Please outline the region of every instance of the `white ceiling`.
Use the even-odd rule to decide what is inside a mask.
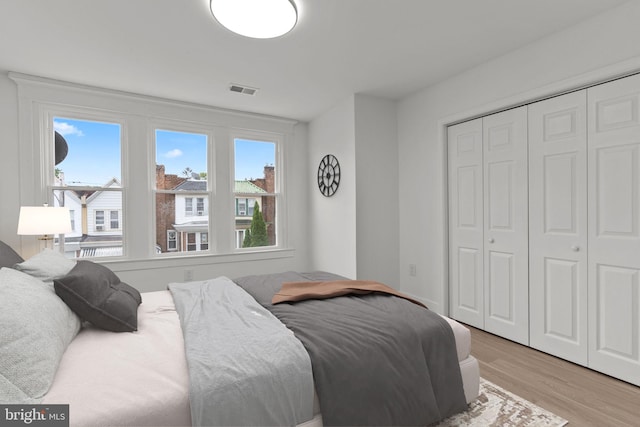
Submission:
[[[295,0],[300,14],[298,24],[291,33],[277,39],[259,40],[244,38],[222,29],[209,12],[209,0],[0,0],[0,70],[13,71],[97,86],[307,121],[327,110],[351,94],[362,93],[397,99],[617,6],[626,0]],[[260,88],[255,97],[228,92],[230,82]]]

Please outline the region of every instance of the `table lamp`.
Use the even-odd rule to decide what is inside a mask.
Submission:
[[[45,205],[43,206],[21,206],[20,211],[17,233],[19,235],[41,235],[38,239],[45,248],[54,248],[53,235],[66,233],[72,231],[69,209],[64,207],[50,207]]]

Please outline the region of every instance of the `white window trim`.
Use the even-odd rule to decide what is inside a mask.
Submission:
[[[235,186],[235,157],[233,151],[235,146],[234,141],[238,139],[275,143],[275,168],[274,185],[275,189],[274,193],[261,193],[260,196],[275,196],[276,200],[275,212],[276,242],[275,246],[267,246],[263,248],[283,248],[283,242],[288,242],[287,229],[285,225],[287,224],[286,207],[285,171],[281,169],[281,165],[286,165],[283,146],[286,140],[286,136],[281,134],[243,129],[233,129],[230,133],[232,152],[231,168],[232,178],[231,184]],[[236,238],[233,242],[235,252],[241,253],[256,249],[257,248],[235,248],[236,242]],[[239,196],[249,198],[255,198],[255,195],[239,193],[233,193],[234,199]],[[235,211],[235,201],[233,210]]]
[[[292,253],[288,249],[284,179],[282,174],[285,163],[283,145],[293,138],[296,121],[228,110],[195,104],[80,85],[10,72],[7,76],[17,84],[20,163],[19,190],[21,203],[34,205],[53,202],[50,181],[53,176],[53,143],[52,116],[94,120],[103,120],[121,124],[122,176],[122,214],[120,220],[125,226],[123,230],[123,257],[106,260],[110,262],[155,260],[155,254],[155,220],[154,209],[155,155],[153,146],[154,138],[149,135],[156,128],[171,130],[172,122],[179,131],[206,129],[211,136],[210,150],[208,154],[209,170],[214,172],[207,179],[209,183],[209,212],[214,220],[210,221],[208,258],[213,255],[225,257],[236,252],[235,247],[233,176],[233,139],[239,138],[276,142],[276,185],[278,189],[277,211],[277,246],[253,252],[275,252]],[[23,238],[22,249],[35,249],[35,245]]]
[[[176,130],[185,131],[191,128],[208,130],[211,136],[212,152],[208,154],[209,210],[210,215],[209,253],[200,255],[226,258],[236,252],[235,243],[233,177],[233,139],[241,138],[276,142],[276,163],[279,169],[276,175],[277,201],[277,245],[253,251],[250,259],[262,257],[256,252],[264,252],[266,259],[275,258],[265,253],[276,251],[291,257],[292,251],[288,249],[284,179],[284,144],[293,138],[296,121],[228,110],[207,106],[75,84],[10,72],[7,76],[16,83],[18,89],[20,169],[19,191],[22,204],[52,203],[51,180],[53,176],[53,132],[51,128],[53,116],[121,123],[122,180],[122,214],[120,220],[123,227],[123,256],[104,260],[110,262],[152,261],[158,258],[155,254],[155,220],[147,220],[155,217],[153,196],[155,155],[154,140],[149,134],[156,128],[171,130],[171,123],[179,124]],[[144,140],[146,144],[128,144]]]

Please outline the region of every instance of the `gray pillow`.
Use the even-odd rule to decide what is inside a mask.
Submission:
[[[54,292],[52,288],[44,285],[40,280],[16,270],[8,268],[0,268],[0,360],[0,402],[12,404],[30,404],[39,403],[50,387],[63,354],[69,344],[77,334],[81,326],[80,320]]]
[[[22,262],[15,264],[14,268],[41,280],[46,283],[52,284],[53,279],[66,275],[75,265],[76,261],[66,258],[61,252],[46,248],[39,253]]]
[[[138,307],[141,303],[141,295],[136,289],[125,283],[121,282],[117,275],[105,266],[84,260],[77,262],[76,266],[65,276],[54,280],[55,291],[60,297],[81,319],[89,321],[96,327],[115,332],[129,332],[137,330],[137,313]]]
[[[13,267],[16,263],[20,263],[25,260],[18,254],[9,246],[5,242],[0,241],[0,267]]]

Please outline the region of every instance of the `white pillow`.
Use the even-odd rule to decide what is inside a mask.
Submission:
[[[9,268],[0,268],[0,360],[0,402],[12,404],[30,404],[39,403],[50,387],[64,352],[81,327],[81,322],[77,315],[57,296],[51,287],[43,285],[42,281],[16,270]]]
[[[54,279],[59,278],[64,276],[76,265],[76,261],[66,258],[61,252],[46,248],[39,253],[25,261],[14,265],[15,269],[23,272],[44,282],[52,285]]]

